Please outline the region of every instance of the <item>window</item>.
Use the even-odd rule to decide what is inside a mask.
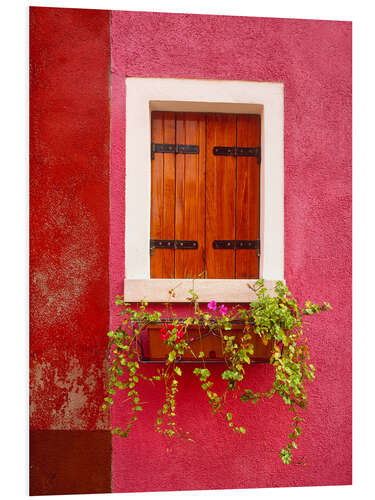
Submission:
[[[159,78],[126,78],[126,124],[125,265],[125,293],[128,301],[138,301],[144,298],[151,302],[162,302],[168,299],[168,289],[177,286],[175,301],[185,301],[193,279],[173,277],[153,279],[151,269],[154,256],[150,257],[152,161],[150,153],[152,113],[157,111],[177,113],[201,113],[207,118],[210,114],[241,115],[260,115],[261,160],[260,175],[259,230],[260,252],[258,274],[271,288],[275,280],[283,279],[284,249],[283,133],[283,109],[284,89],[282,83],[196,80]],[[194,279],[194,286],[203,302],[206,298],[224,302],[243,302],[249,299],[247,283],[253,278],[228,277],[210,278],[206,264],[206,279]],[[254,240],[254,235],[241,237],[237,234],[235,238]],[[184,157],[186,162],[187,155],[176,154],[176,159]],[[234,239],[224,234],[221,239]],[[208,250],[206,243],[206,259]]]
[[[259,247],[260,219],[259,214],[260,180],[260,115],[171,112],[153,111],[151,121],[152,160],[151,165],[151,261],[150,266],[151,278],[216,278],[223,279],[250,278],[255,279],[259,277]]]

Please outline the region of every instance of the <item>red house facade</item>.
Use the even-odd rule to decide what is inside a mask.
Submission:
[[[351,484],[351,24],[346,22],[151,13],[31,7],[30,12],[30,491],[31,495],[331,485]],[[264,127],[259,129],[258,144],[237,144],[244,147],[261,147],[265,176],[258,180],[260,201],[259,234],[245,233],[242,239],[262,241],[260,259],[237,264],[239,276],[226,274],[228,263],[216,267],[214,258],[206,278],[234,279],[261,276],[269,280],[283,279],[299,300],[330,301],[333,311],[312,319],[308,335],[312,360],[317,368],[317,381],[307,388],[311,405],[305,414],[309,424],[301,439],[307,467],[286,467],[273,451],[279,449],[289,431],[288,411],[273,400],[248,410],[237,409],[249,432],[244,436],[231,436],[209,413],[190,373],[181,384],[179,403],[186,425],[197,438],[197,443],[175,442],[171,453],[165,453],[165,442],[153,430],[154,416],[160,402],[146,392],[147,408],[128,439],[112,438],[110,429],[123,420],[128,408],[119,398],[110,414],[102,409],[107,383],[107,331],[119,321],[113,299],[134,285],[128,280],[141,280],[141,290],[149,290],[150,278],[196,277],[189,275],[164,275],[160,262],[151,275],[147,243],[151,183],[150,170],[151,113],[187,113],[222,113],[230,116],[258,114]],[[272,374],[270,365],[251,365],[247,375],[261,390]],[[231,212],[227,200],[220,221]],[[140,98],[151,105],[147,108],[137,107]],[[185,227],[181,240],[191,240]],[[245,181],[236,179],[232,186],[243,186]],[[182,315],[187,306],[175,305]],[[225,293],[231,293],[233,283],[229,282]]]

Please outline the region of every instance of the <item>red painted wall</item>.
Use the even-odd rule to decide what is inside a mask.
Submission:
[[[110,434],[108,430],[108,418],[101,409],[106,381],[105,367],[109,313],[109,153],[110,79],[109,11],[70,9],[30,8],[30,421],[31,437],[30,444],[30,494],[63,493],[98,493],[110,490]],[[90,465],[85,459],[90,449]]]
[[[342,22],[125,12],[112,12],[111,30],[112,87],[111,146],[111,195],[110,298],[122,292],[124,273],[125,82],[127,76],[191,78],[285,82],[285,276],[288,286],[300,300],[330,301],[335,310],[312,320],[309,332],[312,360],[317,367],[317,382],[308,388],[311,404],[306,414],[308,420],[300,442],[301,453],[306,457],[307,467],[284,466],[277,455],[290,431],[289,413],[282,402],[276,399],[251,407],[238,403],[238,418],[248,430],[245,436],[234,435],[211,415],[193,374],[182,382],[178,399],[180,420],[196,439],[197,443],[175,442],[170,452],[166,453],[166,442],[151,429],[163,395],[144,391],[145,409],[131,436],[113,441],[113,492],[351,484],[351,24]],[[252,366],[246,376],[255,390],[268,387],[272,369],[268,366]],[[116,426],[127,414],[126,404],[117,401],[111,422]],[[116,323],[115,308],[111,317]]]

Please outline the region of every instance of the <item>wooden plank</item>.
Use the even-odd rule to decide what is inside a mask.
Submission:
[[[151,239],[175,239],[175,154],[167,153],[155,153],[155,157],[152,161],[151,170],[151,221],[150,225]],[[157,112],[152,112],[151,126],[151,142],[162,143],[175,144],[175,113],[167,112]],[[174,278],[174,250],[164,249],[155,249],[150,261],[150,272],[151,278]]]
[[[232,241],[235,237],[235,186],[236,158],[231,156],[214,156],[213,151],[213,146],[236,146],[236,115],[230,114],[207,114],[207,154],[206,177],[206,273],[207,278],[235,278],[235,250],[214,250],[212,246],[213,241],[227,239]]]
[[[205,268],[203,260],[205,240],[205,151],[206,147],[205,126],[205,115],[197,113],[176,113],[176,144],[199,145],[199,154],[176,154],[176,205],[175,236],[176,240],[198,240],[198,250],[175,250],[175,278],[193,278],[204,277]]]
[[[260,236],[260,167],[255,157],[244,157],[238,156],[237,162],[236,233],[236,240],[258,240]],[[238,115],[237,120],[237,147],[256,147],[260,146],[260,115]],[[235,251],[236,257],[236,278],[259,278],[259,258],[256,250],[243,250],[239,249]]]
[[[256,279],[196,279],[198,280],[186,279],[125,279],[124,284],[124,292],[126,302],[139,302],[143,301],[163,303],[169,301],[173,303],[182,302],[188,302],[189,290],[193,289],[197,292],[200,302],[210,302],[212,299],[219,303],[245,303],[256,300],[256,295],[249,289],[248,284],[255,285]],[[272,295],[274,286],[276,282],[272,280],[265,280],[265,286]],[[167,291],[174,290],[174,296],[171,297]]]

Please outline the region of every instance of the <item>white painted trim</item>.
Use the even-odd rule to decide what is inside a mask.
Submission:
[[[139,302],[144,301],[161,303],[170,302],[187,302],[191,295],[189,290],[193,289],[197,294],[200,302],[208,302],[212,300],[222,303],[245,303],[256,300],[257,296],[247,285],[254,285],[257,280],[237,279],[233,280],[221,279],[151,279],[145,280],[127,279],[125,281],[126,289],[125,296],[127,302]],[[272,297],[274,294],[274,288],[275,282],[271,280],[267,280],[264,284]],[[173,289],[173,294],[168,293]]]
[[[160,110],[242,113],[260,113],[262,143],[260,229],[261,250],[260,267],[260,277],[271,280],[282,280],[284,276],[284,153],[283,149],[284,135],[284,87],[282,83],[177,79],[159,78],[132,78],[126,78],[126,210],[125,233],[125,267],[126,279],[150,279],[150,257],[149,253],[150,221],[151,160],[150,155],[151,129],[151,110]],[[239,280],[226,280],[234,283]]]

